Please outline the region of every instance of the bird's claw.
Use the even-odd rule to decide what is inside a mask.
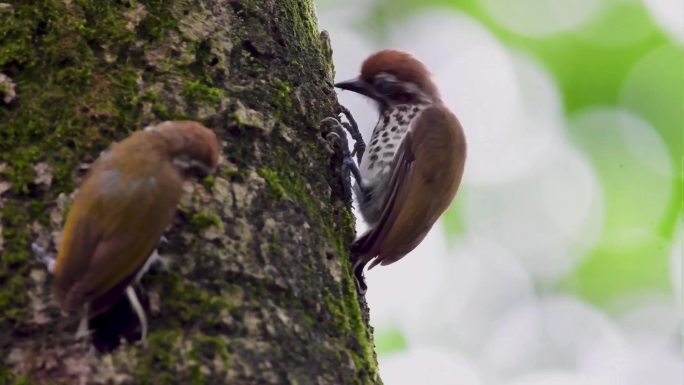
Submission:
[[[338,133],[334,132],[330,132],[325,135],[325,139],[329,142],[333,144],[337,144],[338,145],[342,142],[342,138],[341,137]]]
[[[339,120],[334,117],[325,117],[321,122],[322,125],[327,123],[333,126],[333,129],[324,135],[325,139],[329,142],[340,148],[342,152],[345,157],[351,156],[349,152],[347,138],[345,133],[343,124]]]
[[[360,163],[365,151],[366,146],[364,142],[361,134],[359,130],[358,125],[350,111],[344,106],[340,105],[340,112],[344,115],[348,122],[342,123],[343,127],[349,132],[352,138],[355,142],[353,151],[352,156],[356,155],[358,163]]]
[[[358,185],[361,185],[361,175],[358,166],[353,158],[354,153],[350,153],[347,138],[345,131],[345,125],[335,118],[333,117],[324,118],[321,123],[330,123],[336,128],[324,135],[329,142],[335,142],[341,148],[343,156],[343,164],[351,173]],[[365,149],[365,144],[361,141],[361,142]],[[358,151],[355,145],[355,152]]]
[[[367,287],[365,280],[364,273],[365,263],[362,263],[358,260],[354,263],[353,268],[354,276],[358,291],[362,295],[366,293]]]
[[[354,145],[354,148],[351,154],[352,157],[356,155],[358,159],[359,163],[360,162],[363,155],[365,153],[366,145],[363,141],[356,141]]]

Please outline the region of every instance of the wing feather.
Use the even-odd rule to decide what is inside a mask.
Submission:
[[[60,250],[61,271],[56,271],[56,285],[62,305],[67,310],[72,310],[92,301],[98,302],[91,311],[102,310],[119,296],[148,258],[172,218],[182,191],[182,182],[171,165],[157,167],[152,173],[141,172],[142,177],[132,181],[114,177],[111,172],[95,172],[83,185],[79,194],[95,198],[92,203],[77,198],[65,230],[65,250]],[[160,177],[160,173],[171,173]]]
[[[352,245],[352,252],[363,264],[375,258],[371,264],[371,268],[379,263],[385,265],[395,262],[411,251],[422,241],[434,224],[452,201],[462,178],[466,151],[465,139],[460,124],[453,114],[444,106],[434,106],[424,111],[416,121],[397,154],[389,184],[390,193],[387,195],[380,221]]]

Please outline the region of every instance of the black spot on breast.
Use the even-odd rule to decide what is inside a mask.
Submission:
[[[390,149],[393,148],[394,148],[394,144],[392,143],[387,143],[385,147]]]
[[[378,140],[379,139],[375,139],[371,142],[371,146],[373,146],[377,144]]]
[[[399,128],[397,126],[393,126],[391,129],[392,132],[394,132]]]
[[[370,159],[372,162],[377,161],[378,157],[378,155],[376,154],[372,154],[370,158]]]
[[[389,133],[388,132],[384,132],[382,135],[383,138],[385,138],[389,136]]]
[[[377,153],[378,152],[382,149],[379,147],[374,147],[372,151]]]
[[[387,114],[383,116],[383,124],[386,125],[389,123],[390,116],[391,115]]]
[[[383,143],[388,143],[389,142],[389,138],[388,137],[384,137],[386,138],[383,138]]]
[[[393,157],[394,153],[395,152],[384,152],[383,155],[383,157],[387,158],[388,157]]]
[[[399,111],[402,112],[406,112],[408,111],[408,107],[405,105],[400,105],[398,108]]]

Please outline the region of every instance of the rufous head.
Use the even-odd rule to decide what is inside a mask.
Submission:
[[[384,50],[376,53],[367,58],[363,63],[360,76],[357,78],[335,84],[336,87],[356,92],[371,98],[379,103],[381,109],[398,104],[431,103],[439,101],[440,97],[436,85],[432,82],[430,74],[424,64],[407,52],[396,50]]]
[[[173,159],[173,163],[185,174],[196,174],[199,176],[205,176],[210,174],[216,169],[219,159],[219,144],[215,133],[198,122],[190,121],[166,121],[159,124],[147,127],[144,131],[150,131],[158,133],[167,141],[170,155]]]

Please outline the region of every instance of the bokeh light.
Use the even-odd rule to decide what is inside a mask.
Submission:
[[[578,0],[574,1],[554,0],[522,0],[516,1],[484,0],[480,3],[498,24],[512,31],[523,35],[536,36],[542,36],[556,34],[573,30],[591,20],[601,9],[605,2],[600,0]]]
[[[684,2],[677,0],[644,0],[645,5],[652,16],[662,29],[680,42],[684,42]]]

